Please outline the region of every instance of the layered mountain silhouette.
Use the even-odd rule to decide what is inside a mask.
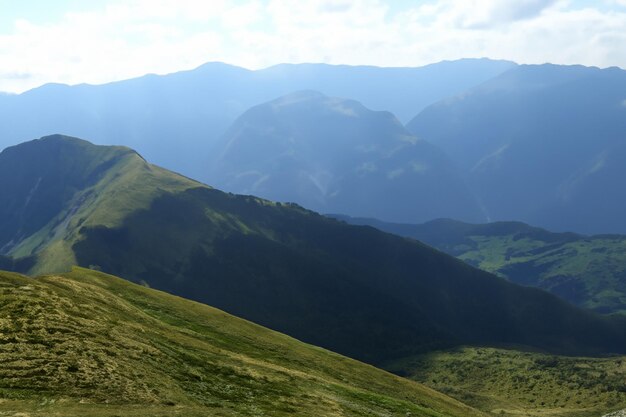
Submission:
[[[290,204],[281,204],[257,198],[224,193],[147,163],[139,154],[127,148],[94,146],[82,140],[60,136],[51,136],[6,149],[0,155],[0,193],[4,200],[0,221],[2,254],[31,273],[49,273],[68,269],[75,264],[112,273],[130,280],[197,300],[306,341],[369,362],[378,363],[438,347],[466,344],[497,345],[525,345],[554,352],[579,354],[623,352],[626,345],[626,327],[622,319],[598,316],[572,306],[543,291],[517,286],[415,241],[387,234],[372,228],[351,226]]]
[[[298,90],[312,89],[334,96],[353,98],[376,110],[389,110],[396,113],[404,123],[417,112],[431,103],[479,84],[514,66],[512,62],[468,59],[441,63],[415,68],[384,68],[360,66],[337,66],[321,64],[280,65],[262,70],[252,71],[220,63],[208,63],[195,69],[162,76],[153,75],[102,85],[71,85],[49,84],[18,95],[0,95],[0,149],[20,142],[27,138],[35,138],[55,132],[61,132],[79,137],[87,137],[100,144],[119,144],[132,147],[154,162],[179,172],[205,181],[213,144],[227,129],[236,118],[252,106]]]
[[[305,91],[288,95],[252,108],[239,117],[223,138],[215,153],[217,157],[210,175],[210,183],[221,189],[242,194],[251,194],[277,201],[295,202],[318,212],[339,212],[362,216],[372,216],[395,221],[424,221],[443,216],[465,219],[482,220],[480,209],[455,168],[441,151],[434,146],[411,135],[391,113],[369,110],[356,101],[329,97],[317,92]]]
[[[442,148],[462,170],[492,220],[519,220],[558,231],[572,231],[589,234],[602,233],[626,233],[626,193],[621,185],[626,172],[626,71],[616,68],[601,69],[578,66],[524,65],[512,69],[493,79],[454,98],[444,100],[429,107],[417,115],[408,125],[410,132]]]

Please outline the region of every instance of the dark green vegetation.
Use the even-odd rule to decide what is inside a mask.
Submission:
[[[398,221],[417,222],[443,216],[473,221],[483,220],[478,206],[458,173],[442,152],[432,145],[411,135],[391,113],[369,110],[356,101],[329,97],[312,91],[291,94],[255,107],[243,114],[228,131],[215,153],[217,157],[213,165],[212,186],[241,194],[251,194],[276,201],[290,201],[319,212],[337,212],[376,217]]]
[[[416,239],[461,259],[474,266],[506,278],[519,284],[542,288],[573,303],[600,313],[626,313],[626,236],[612,235],[584,236],[572,233],[554,233],[518,222],[499,222],[488,224],[471,224],[450,220],[437,220],[417,225],[387,223],[372,219],[363,219],[335,216],[352,224],[366,224],[388,232]]]
[[[514,66],[511,62],[482,59],[468,59],[413,68],[384,68],[361,66],[342,66],[319,64],[279,65],[262,70],[252,71],[220,63],[208,63],[195,69],[162,76],[153,75],[97,86],[84,84],[73,86],[49,84],[18,95],[0,95],[0,149],[23,141],[57,132],[90,139],[98,143],[130,146],[155,163],[209,183],[208,168],[214,143],[243,112],[253,106],[299,90],[313,89],[332,96],[353,98],[376,110],[390,110],[405,123],[417,112],[430,104],[479,84]]]
[[[210,307],[140,286],[118,278],[75,267],[70,273],[31,278],[0,271],[0,414],[16,416],[216,416],[365,416],[380,415],[438,417],[451,416],[478,416],[482,414],[424,386],[258,326]]]
[[[626,407],[626,357],[597,358],[561,357],[532,352],[487,348],[474,348],[464,347],[452,350],[432,352],[390,364],[386,368],[399,371],[403,374],[475,407],[497,416],[598,417],[610,411]]]
[[[626,188],[622,185],[626,174],[626,71],[616,68],[601,69],[578,66],[524,65],[512,69],[489,81],[454,98],[444,100],[429,107],[416,116],[407,126],[412,133],[440,147],[462,171],[470,186],[480,200],[489,221],[516,220],[558,231],[573,231],[586,234],[609,233],[626,233]]]
[[[528,345],[554,352],[580,354],[623,352],[626,348],[626,327],[624,319],[598,316],[576,308],[543,291],[517,286],[421,244],[367,227],[350,226],[293,205],[274,203],[253,197],[226,194],[146,163],[139,155],[125,148],[96,147],[78,139],[53,136],[5,150],[0,156],[0,193],[19,214],[1,224],[3,246],[12,241],[11,250],[3,254],[25,261],[34,256],[34,266],[25,272],[47,272],[68,270],[73,264],[94,268],[179,295],[198,300],[314,344],[375,364],[436,348],[463,344]],[[43,197],[51,188],[64,196],[53,213]],[[33,224],[34,219],[42,219],[40,229],[27,236],[15,223]],[[40,176],[58,183],[37,187]]]

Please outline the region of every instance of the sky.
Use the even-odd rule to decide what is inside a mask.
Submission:
[[[206,62],[219,61],[251,69],[258,69],[281,63],[321,62],[335,64],[392,66],[419,66],[435,62],[471,57],[487,57],[531,64],[541,63],[574,64],[603,67],[616,66],[626,68],[626,0],[176,0],[0,0],[0,91],[17,93],[51,82],[71,84],[86,83],[97,84],[154,73],[161,74],[194,68]]]

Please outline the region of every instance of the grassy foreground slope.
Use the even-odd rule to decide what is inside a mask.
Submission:
[[[493,415],[510,416],[598,417],[608,412],[626,407],[626,357],[591,358],[554,356],[535,352],[476,347],[460,347],[452,350],[431,352],[386,365],[388,369],[398,371],[407,376]]]
[[[472,224],[446,219],[442,219],[420,224],[394,224],[371,219],[360,219],[338,216],[350,223],[371,225],[385,231],[420,240],[479,268],[506,278],[519,284],[537,287],[551,292],[570,302],[600,313],[617,313],[626,314],[626,235],[605,235],[587,236],[571,233],[555,233],[518,222],[499,222],[487,224]]]
[[[111,416],[118,415],[141,416],[238,416],[287,415],[310,416],[478,416],[482,414],[426,387],[237,318],[213,308],[131,283],[122,279],[85,269],[75,268],[70,273],[32,278],[0,271],[0,414],[26,412],[31,416]]]

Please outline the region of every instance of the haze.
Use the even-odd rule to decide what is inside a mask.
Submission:
[[[626,2],[619,0],[496,0],[463,1],[445,0],[392,1],[370,0],[304,0],[296,2],[288,0],[130,0],[58,1],[32,0],[22,1],[0,0],[0,91],[19,92],[50,82],[73,84],[82,83],[101,83],[153,73],[161,74],[192,68],[209,61],[219,61],[251,69],[257,69],[281,63],[319,63],[386,66],[419,66],[443,60],[476,57],[511,60],[520,63],[579,64],[602,67],[615,66],[626,67]]]

